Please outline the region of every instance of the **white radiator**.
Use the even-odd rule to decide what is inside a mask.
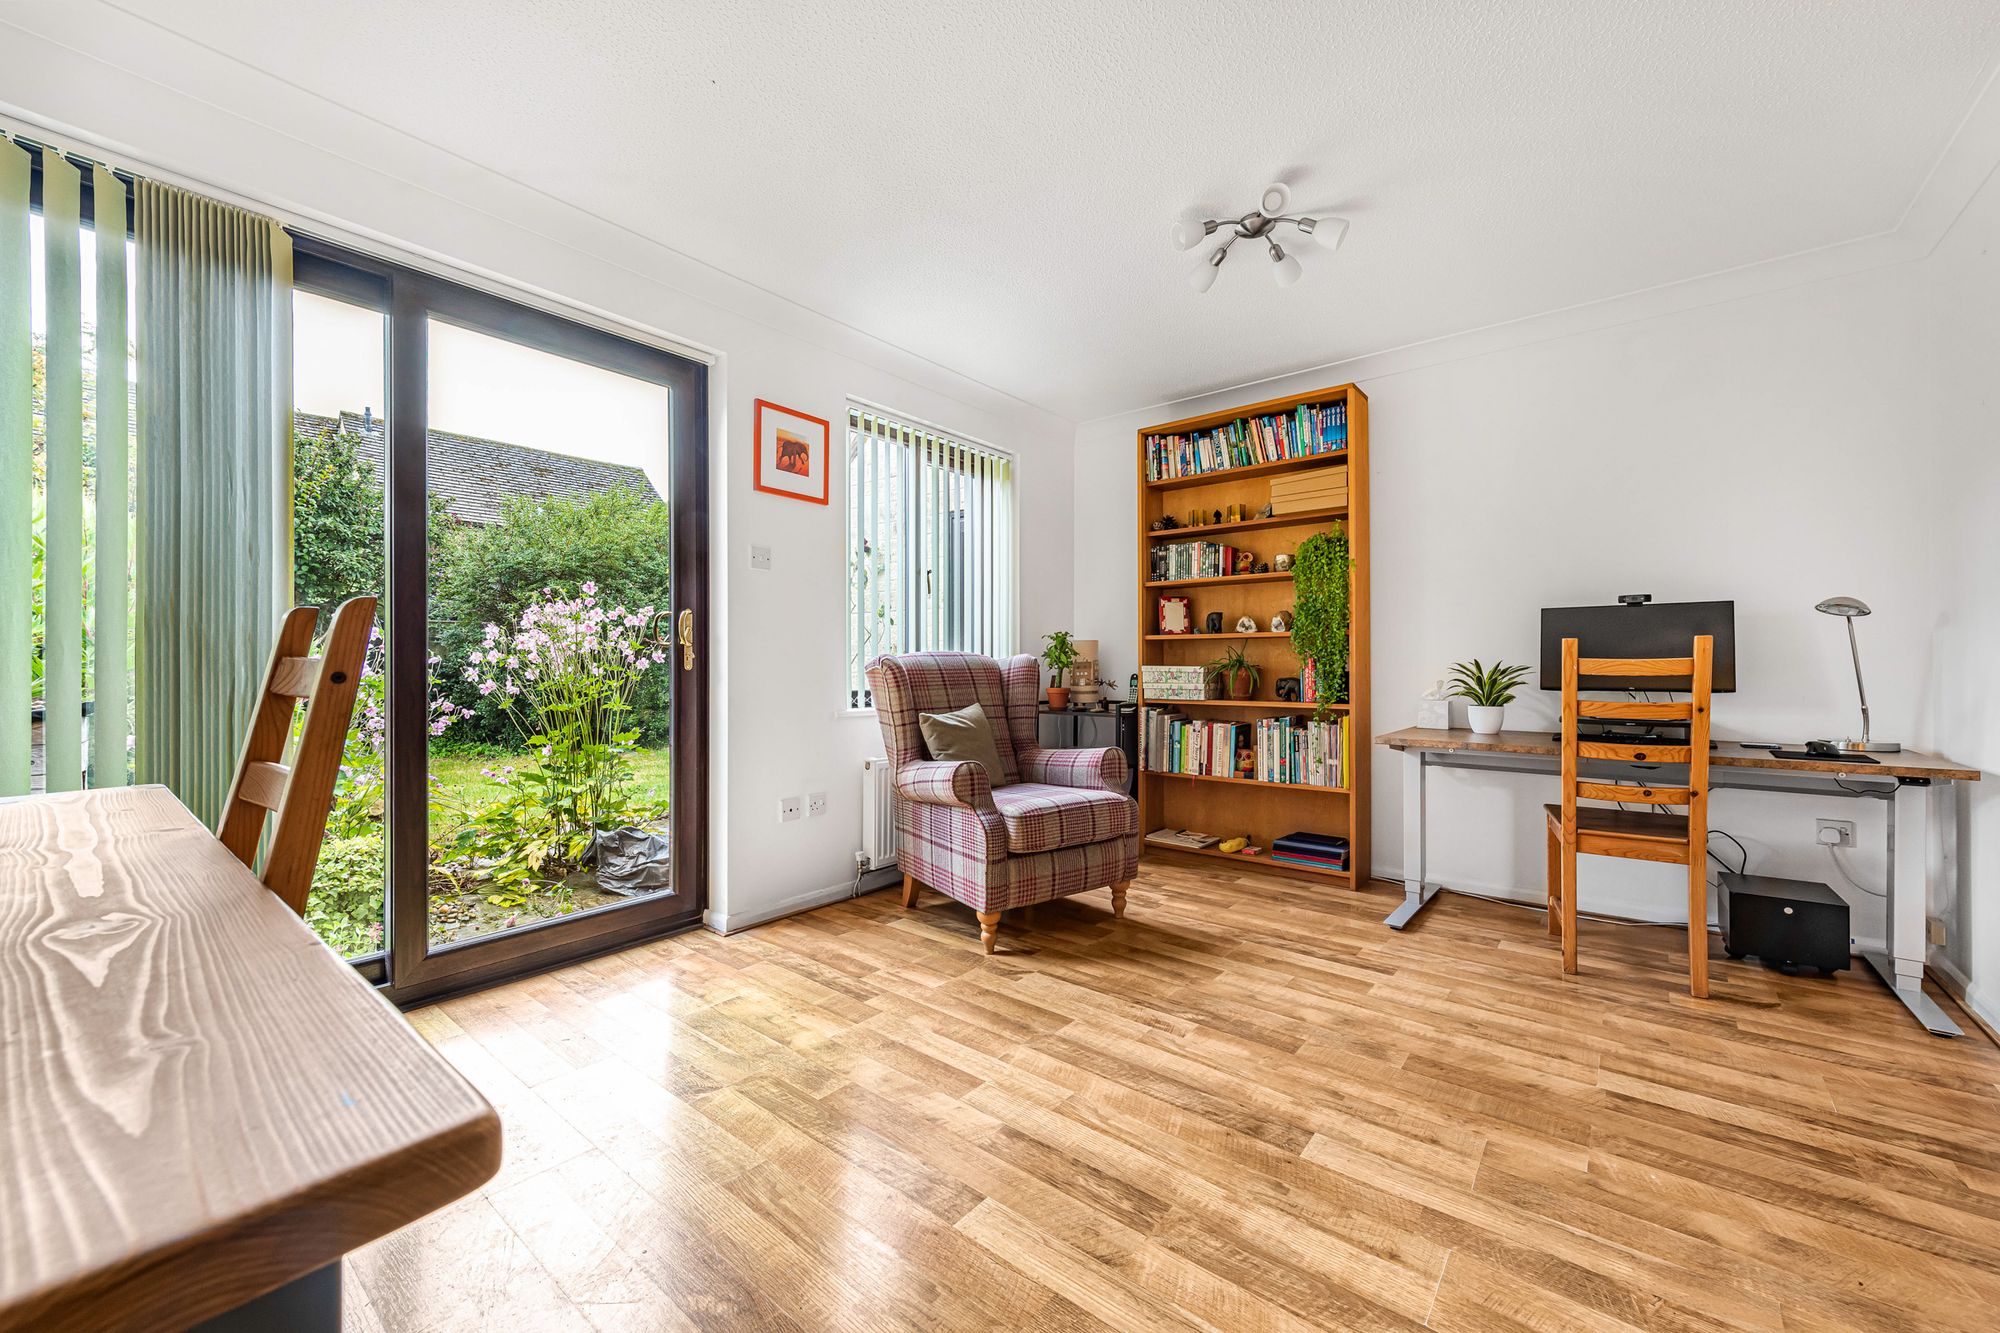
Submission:
[[[885,757],[864,759],[861,810],[861,848],[866,870],[875,870],[894,864],[897,859],[897,835],[895,821],[893,789],[893,767]]]

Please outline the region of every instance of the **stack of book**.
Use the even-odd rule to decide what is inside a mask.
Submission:
[[[1348,869],[1348,840],[1342,837],[1299,830],[1273,841],[1270,857],[1276,862],[1297,865],[1320,870],[1343,871]]]
[[[1274,516],[1309,511],[1347,507],[1349,497],[1347,467],[1318,469],[1304,474],[1278,476],[1271,479],[1271,505]]]
[[[1196,720],[1168,708],[1146,708],[1141,729],[1141,765],[1149,771],[1217,777],[1250,778],[1270,783],[1331,788],[1347,788],[1352,777],[1348,718],[1323,721],[1289,717],[1274,717],[1242,722]]]
[[[1346,405],[1344,400],[1324,405],[1302,405],[1288,413],[1234,421],[1226,425],[1191,434],[1146,437],[1147,480],[1158,481],[1338,451],[1346,447]]]
[[[1345,716],[1321,722],[1288,716],[1263,718],[1255,722],[1253,776],[1261,781],[1339,788],[1351,787],[1350,720]]]
[[[1227,576],[1233,574],[1237,551],[1235,547],[1220,543],[1199,540],[1153,546],[1150,580],[1156,582]]]

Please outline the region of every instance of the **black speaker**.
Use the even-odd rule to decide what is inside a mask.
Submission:
[[[1850,967],[1849,909],[1845,901],[1828,886],[1822,883],[1723,872],[1719,912],[1726,954],[1736,960],[1750,955],[1767,964],[1789,969],[1811,967],[1826,973]]]

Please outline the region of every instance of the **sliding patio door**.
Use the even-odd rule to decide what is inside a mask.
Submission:
[[[349,745],[350,776],[377,762],[374,784],[344,780],[338,827],[375,836],[384,891],[377,930],[384,978],[398,1000],[462,989],[695,923],[705,904],[707,411],[705,366],[659,348],[448,282],[302,239],[297,274],[300,296],[298,452],[354,476],[347,507],[379,503],[379,528],[362,523],[347,556],[379,542],[379,565],[351,557],[346,589],[309,569],[304,546],[294,548],[302,591],[360,591],[371,567],[381,569],[381,630]],[[366,313],[379,322],[382,375],[350,389],[339,375],[308,402],[309,357],[366,359],[313,336],[308,300],[339,308],[366,349]],[[341,877],[366,874],[366,843],[330,843],[318,922],[325,936],[365,893]],[[373,390],[379,401],[337,401]]]

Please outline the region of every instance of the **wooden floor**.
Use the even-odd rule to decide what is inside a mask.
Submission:
[[[1379,924],[1395,897],[1147,864],[1119,924],[1102,891],[1041,909],[1030,931],[1008,914],[998,956],[981,957],[972,913],[931,893],[908,914],[887,891],[730,937],[696,933],[411,1014],[413,1022],[501,1108],[508,1161],[488,1189],[355,1255],[347,1266],[350,1329],[1347,1329],[1995,1329],[2000,1310],[2000,1053],[1985,1038],[1931,1039],[1868,974],[1797,980],[1715,957],[1713,998],[1689,1000],[1674,930],[1583,924],[1581,977],[1563,981],[1540,913],[1448,896],[1405,935]]]

